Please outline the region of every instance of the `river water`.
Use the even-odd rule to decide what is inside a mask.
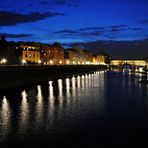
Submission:
[[[147,144],[148,132],[148,85],[138,82],[142,79],[146,79],[146,75],[138,74],[133,74],[129,72],[109,71],[100,71],[92,74],[88,74],[67,78],[44,82],[37,84],[16,88],[0,91],[0,147],[15,146],[27,146],[36,145],[44,147],[45,146],[66,146],[70,147],[74,146],[93,145],[105,145],[107,144],[112,145]]]

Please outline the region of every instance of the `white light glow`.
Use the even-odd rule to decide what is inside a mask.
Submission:
[[[142,72],[143,71],[143,67],[140,67],[139,70],[139,72]]]
[[[23,59],[22,62],[22,64],[25,64],[26,62],[27,61]]]
[[[59,64],[62,64],[62,61],[59,61]]]
[[[50,64],[53,64],[53,60],[50,60]]]
[[[5,64],[7,61],[8,60],[4,58],[0,60],[2,61],[0,62],[1,64]]]
[[[38,60],[39,65],[41,62],[41,60]]]

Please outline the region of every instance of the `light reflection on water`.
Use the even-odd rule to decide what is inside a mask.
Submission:
[[[69,98],[70,96],[70,79],[68,78],[66,78],[66,97]],[[78,77],[79,77],[79,76],[78,75]]]
[[[36,122],[39,126],[41,124],[43,116],[43,110],[44,108],[43,103],[43,99],[41,87],[39,84],[37,87],[37,97],[36,110]]]
[[[50,81],[49,82],[49,110],[50,116],[52,116],[54,112],[54,98],[55,100],[54,95],[52,83],[54,82]]]
[[[28,125],[29,112],[29,108],[27,98],[27,94],[25,90],[20,94],[22,95],[22,99],[20,107],[20,113],[19,118],[20,116],[20,131],[23,131],[25,127],[26,129]]]
[[[9,131],[11,127],[11,116],[10,105],[5,95],[2,100],[2,104],[0,112],[0,131],[1,129],[0,134],[0,141],[5,140],[6,140],[7,136],[9,133]]]
[[[13,107],[11,99],[11,103],[8,98],[7,100],[7,95],[2,97],[0,104],[0,141],[4,142],[6,138],[12,135],[19,139],[26,136],[30,136],[30,133],[34,135],[38,134],[43,131],[45,134],[50,135],[51,131],[57,132],[62,130],[62,132],[67,130],[67,129],[76,125],[80,125],[83,120],[87,120],[93,117],[104,117],[106,112],[108,112],[108,103],[111,99],[114,100],[114,97],[122,95],[120,99],[126,97],[130,100],[135,90],[136,92],[134,96],[135,102],[138,100],[140,105],[141,97],[145,98],[146,105],[148,102],[147,98],[148,96],[148,85],[142,85],[138,80],[142,78],[141,74],[132,75],[134,74],[123,72],[124,73],[100,71],[89,74],[74,76],[70,78],[60,79],[42,83],[38,85],[32,86],[28,86],[28,88],[24,88],[23,91],[20,91],[21,99],[15,100],[21,103]],[[12,125],[11,127],[12,122],[18,125],[18,129],[14,129],[17,131],[15,134]],[[16,115],[14,120],[11,116],[12,113]],[[17,137],[16,133],[18,133],[19,136]],[[111,105],[114,107],[114,104]],[[15,96],[15,89],[14,94]]]

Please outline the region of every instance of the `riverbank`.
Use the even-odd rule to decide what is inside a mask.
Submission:
[[[31,84],[43,81],[49,80],[70,76],[81,74],[88,73],[100,70],[104,70],[108,68],[107,67],[103,65],[55,65],[51,66],[0,66],[0,89],[2,89],[20,86]]]

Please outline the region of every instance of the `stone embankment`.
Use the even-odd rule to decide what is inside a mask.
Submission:
[[[38,82],[50,80],[60,78],[76,75],[81,74],[88,73],[100,70],[104,70],[108,68],[107,67],[102,65],[55,65],[51,66],[0,66],[0,89],[5,88],[7,88],[21,86],[36,83]]]

